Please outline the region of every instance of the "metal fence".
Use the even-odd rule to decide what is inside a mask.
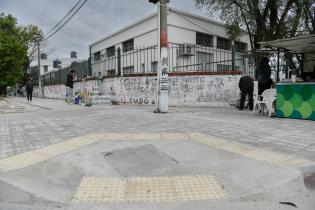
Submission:
[[[220,49],[216,47],[207,47],[198,45],[169,43],[168,54],[169,73],[174,72],[219,72],[240,70],[241,71],[246,71],[248,67],[248,55],[247,48],[241,49],[237,47],[233,56],[231,48]],[[93,54],[91,59],[93,76],[120,75],[118,76],[143,73],[153,73],[157,72],[158,66],[158,46],[149,46],[147,47],[140,47],[126,50],[118,48],[117,50],[104,49]]]
[[[80,79],[89,76],[126,76],[147,73],[156,73],[158,70],[158,46],[149,46],[147,47],[143,47],[123,49],[107,48],[91,55],[91,60],[87,60],[82,62],[74,62],[71,66],[52,72],[46,73],[40,77],[42,85],[46,86],[50,85],[65,84],[67,75],[72,69],[74,69],[79,80]],[[175,73],[200,72],[206,73],[209,72],[229,72],[234,71],[249,72],[250,70],[248,66],[248,55],[247,48],[242,49],[236,48],[234,55],[232,50],[229,48],[221,49],[217,47],[207,47],[199,45],[181,44],[170,43],[168,49],[168,62],[169,66],[168,73]],[[38,86],[38,70],[36,68],[31,71],[31,75],[35,86]]]
[[[301,54],[295,53],[297,54],[293,54],[285,51],[279,51],[271,49],[260,49],[262,50],[257,50],[255,54],[255,58],[249,59],[249,66],[248,71],[245,73],[250,76],[254,76],[255,67],[259,64],[263,57],[268,57],[269,61],[269,64],[271,68],[271,77],[276,81],[278,81],[289,78],[292,71],[301,72],[302,65],[301,64]],[[287,55],[292,54],[289,56]]]
[[[71,70],[75,70],[77,78],[80,79],[84,78],[91,75],[89,60],[84,60],[86,61],[77,62],[73,62],[70,66],[56,71],[50,72],[40,76],[41,80],[41,84],[44,86],[61,84],[65,84],[66,83],[67,75]],[[33,79],[33,82],[34,86],[38,86],[39,82],[39,77],[38,68],[36,67],[32,67],[31,70],[30,75]]]

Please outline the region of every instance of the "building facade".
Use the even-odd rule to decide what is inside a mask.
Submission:
[[[170,9],[168,15],[168,31],[169,53],[169,72],[222,71],[240,70],[245,71],[248,65],[247,54],[250,44],[249,37],[245,34],[241,36],[239,40],[235,42],[235,48],[236,52],[234,58],[232,55],[232,42],[229,40],[225,25],[219,22],[214,21],[192,14],[174,9]],[[92,75],[96,76],[109,75],[117,75],[122,76],[128,74],[146,73],[157,72],[158,64],[158,40],[157,13],[155,13],[107,37],[95,42],[90,45]]]
[[[54,59],[48,58],[48,56],[44,53],[41,54],[40,65],[40,75],[42,75],[46,74],[50,72],[60,70],[58,69],[69,67],[74,62],[78,62],[79,60],[77,57],[77,53],[74,51],[72,51],[69,58],[58,58]]]

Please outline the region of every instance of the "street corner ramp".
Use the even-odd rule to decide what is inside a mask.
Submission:
[[[190,201],[201,200],[224,199],[228,197],[228,195],[214,176],[175,176],[171,177],[133,177],[125,179],[110,177],[84,177],[81,182],[79,187],[71,203],[103,203],[146,202],[150,203],[161,202]]]
[[[68,204],[81,180],[85,175],[85,171],[71,162],[71,161],[57,159],[55,160],[51,160],[18,170],[6,172],[7,173],[0,174],[0,184],[3,183],[5,188],[0,187],[0,194],[4,202],[20,203],[20,200],[27,203],[34,204],[43,200],[48,204],[52,203]],[[15,194],[20,195],[24,199],[14,200]]]
[[[141,145],[137,147],[129,147],[122,149],[115,150],[104,153],[104,157],[108,162],[120,175],[125,177],[134,176],[139,176],[148,175],[153,173],[158,170],[161,170],[165,168],[174,166],[174,165],[178,164],[178,161],[166,154],[162,152],[155,147],[151,144],[144,144],[146,145]]]
[[[32,193],[25,191],[20,188],[10,184],[4,181],[0,180],[0,203],[3,203],[10,204],[8,203],[31,204],[29,203],[41,205],[43,204],[53,206],[61,206],[61,204],[47,199],[45,199]],[[1,206],[0,209],[2,209]]]

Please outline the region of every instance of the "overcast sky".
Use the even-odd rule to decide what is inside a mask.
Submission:
[[[79,58],[88,58],[88,46],[95,41],[108,35],[156,11],[156,7],[147,0],[88,0],[87,2],[68,24],[51,38],[47,42],[44,50],[54,52],[48,57],[53,58],[58,58],[69,57],[72,50],[77,51]],[[25,25],[32,24],[37,25],[46,33],[67,13],[78,0],[0,0],[0,12],[7,14],[11,14],[17,18],[18,24]],[[182,10],[203,16],[207,16],[205,11],[200,10],[196,8],[193,0],[171,0],[170,6]]]

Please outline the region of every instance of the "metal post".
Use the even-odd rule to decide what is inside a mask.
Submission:
[[[160,0],[160,4],[158,4],[160,17],[159,18],[160,22],[159,27],[160,28],[159,33],[160,37],[159,42],[160,51],[159,62],[160,64],[158,73],[159,83],[158,112],[163,113],[167,113],[168,111],[168,87],[169,89],[168,80],[168,62],[168,43],[167,22],[167,0]]]
[[[235,42],[233,39],[232,44],[232,71],[236,70],[235,69]]]
[[[277,65],[276,78],[276,82],[279,82],[280,78],[279,80],[280,65],[280,51],[281,50],[277,49]]]
[[[39,82],[38,80],[39,93],[39,97],[43,96],[42,95],[41,92],[42,94],[42,89],[41,91],[42,87],[41,80],[41,76],[40,61],[41,57],[40,56],[40,41],[39,39],[37,45],[38,49],[38,78]]]
[[[117,50],[117,63],[118,61],[117,67],[118,71],[117,75],[121,77],[122,76],[121,71],[121,50],[119,47]]]

